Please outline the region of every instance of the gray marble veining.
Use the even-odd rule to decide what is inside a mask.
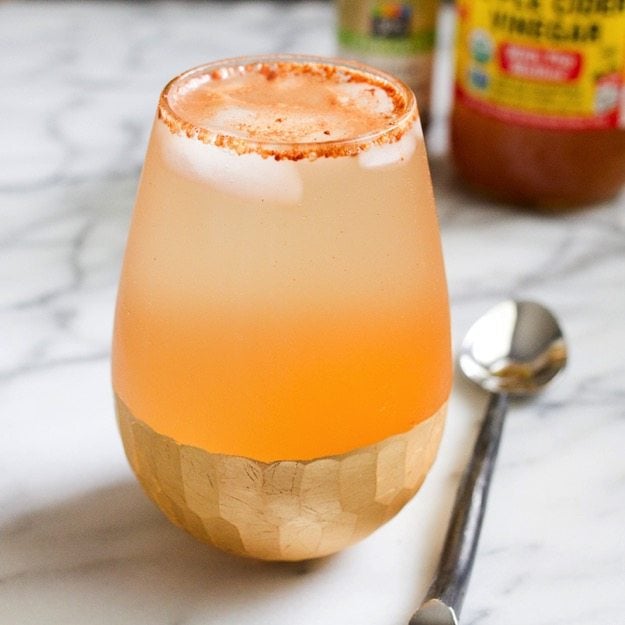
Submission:
[[[173,74],[207,60],[249,53],[278,52],[333,53],[333,5],[322,2],[151,2],[131,4],[99,2],[5,2],[0,5],[0,537],[0,621],[3,625],[76,624],[166,625],[326,623],[385,625],[406,622],[426,588],[439,550],[457,479],[472,443],[485,398],[458,377],[440,457],[422,492],[400,515],[365,542],[327,561],[290,566],[236,560],[199,544],[168,524],[143,496],[125,463],[114,421],[109,386],[108,358],[116,283],[138,177],[159,89]],[[449,103],[449,64],[442,59],[438,117],[432,130],[432,165],[452,301],[453,331],[456,342],[479,314],[504,296],[545,300],[562,319],[572,349],[567,374],[534,403],[514,405],[507,426],[476,567],[464,610],[464,625],[618,625],[625,622],[625,321],[625,197],[575,214],[546,217],[489,204],[465,193],[454,179],[445,152],[445,110]]]

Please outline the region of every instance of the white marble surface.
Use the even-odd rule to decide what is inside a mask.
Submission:
[[[115,287],[135,188],[159,89],[172,74],[206,60],[240,54],[282,51],[326,54],[334,52],[332,5],[320,2],[272,3],[203,2],[113,3],[0,3],[0,546],[0,624],[5,625],[75,624],[79,625],[338,624],[394,625],[406,622],[425,590],[438,553],[457,480],[471,446],[486,398],[458,378],[440,456],[421,493],[389,524],[361,544],[325,561],[292,565],[270,565],[235,559],[199,544],[168,524],[142,494],[126,463],[113,419],[108,360]],[[572,347],[568,373],[535,403],[515,406],[508,422],[479,553],[462,620],[464,625],[621,625],[625,617],[625,197],[570,216],[542,217],[491,205],[466,195],[453,179],[444,151],[448,82],[439,83],[439,119],[433,130],[433,171],[447,263],[456,344],[473,319],[492,304],[510,295],[543,300],[560,314]]]

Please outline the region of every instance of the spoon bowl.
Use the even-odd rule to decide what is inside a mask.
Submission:
[[[563,369],[567,360],[567,350],[562,331],[554,315],[543,306],[535,302],[507,300],[493,307],[474,323],[463,341],[459,357],[459,365],[465,376],[489,392],[521,396],[533,394],[539,391]]]

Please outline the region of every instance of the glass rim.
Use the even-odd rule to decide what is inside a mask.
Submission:
[[[372,66],[353,60],[315,55],[281,53],[238,56],[205,63],[186,70],[170,79],[160,93],[158,108],[158,118],[166,124],[172,133],[180,134],[222,147],[229,147],[240,153],[257,152],[263,155],[298,159],[307,157],[353,155],[365,150],[373,145],[396,142],[419,118],[416,97],[408,85],[399,78]],[[169,95],[175,86],[195,77],[209,76],[219,70],[238,69],[241,73],[256,65],[278,63],[343,69],[349,74],[368,78],[371,83],[393,93],[401,104],[392,123],[371,131],[344,138],[315,141],[281,141],[250,138],[234,131],[212,128],[208,125],[198,125],[186,119],[174,109],[169,100]]]

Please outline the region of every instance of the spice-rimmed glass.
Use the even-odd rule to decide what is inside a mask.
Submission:
[[[414,95],[402,82],[369,67],[331,59],[283,55],[234,59],[195,68],[173,79],[161,93],[136,200],[119,287],[113,346],[113,382],[119,424],[128,459],[144,489],[170,519],[200,539],[233,553],[270,560],[298,560],[330,554],[360,539],[393,516],[419,488],[434,459],[441,434],[451,380],[448,300],[433,195]]]

